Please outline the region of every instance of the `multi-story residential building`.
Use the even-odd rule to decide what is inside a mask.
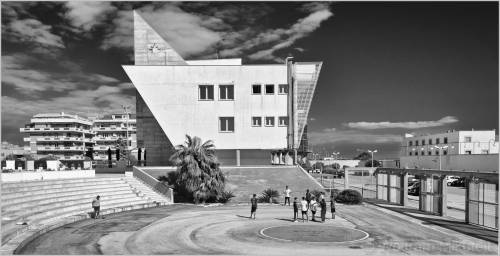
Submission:
[[[418,135],[407,134],[403,137],[400,156],[401,167],[411,168],[415,168],[461,170],[465,169],[468,170],[493,171],[498,172],[498,155],[499,149],[498,140],[494,130],[478,131],[473,130],[469,131],[460,131],[450,130],[443,133]]]
[[[52,155],[58,157],[60,161],[79,161],[84,159],[87,149],[93,147],[94,143],[93,139],[94,131],[92,131],[92,122],[86,118],[62,112],[60,113],[50,113],[34,115],[31,119],[29,124],[26,124],[24,128],[20,128],[20,132],[25,135],[24,140],[28,145],[23,148],[30,153],[39,156],[45,156]]]
[[[134,12],[134,38],[135,66],[122,66],[137,90],[136,104],[137,122],[137,145],[147,152],[147,165],[168,165],[175,146],[184,143],[186,135],[197,136],[204,140],[212,140],[215,144],[218,158],[223,165],[239,165],[270,164],[276,156],[271,156],[275,150],[288,149],[294,159],[301,148],[300,144],[302,140],[309,110],[322,63],[318,62],[296,62],[289,58],[282,64],[267,64],[243,65],[240,59],[184,60],[138,13]],[[303,144],[302,151],[308,151]],[[291,156],[287,152],[288,162]]]
[[[112,160],[116,161],[116,156],[115,152],[118,139],[126,140],[128,137],[128,149],[133,150],[137,147],[136,138],[136,120],[134,115],[130,114],[114,114],[93,120],[93,130],[95,133],[94,142],[95,140],[94,151],[94,160],[108,160],[108,149],[111,149],[112,153]]]

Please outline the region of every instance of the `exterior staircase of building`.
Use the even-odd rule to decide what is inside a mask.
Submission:
[[[156,192],[136,178],[131,176],[127,177],[122,175],[113,175],[106,177],[101,177],[21,182],[8,182],[1,184],[1,216],[2,246],[28,230],[38,230],[48,226],[63,222],[68,223],[82,219],[89,218],[92,211],[91,202],[97,195],[101,195],[101,214],[104,215],[128,210],[159,206],[172,203],[169,198]]]
[[[291,201],[295,197],[300,198],[305,195],[306,189],[324,191],[318,182],[299,167],[295,166],[256,166],[254,167],[223,167],[221,168],[226,177],[226,189],[231,191],[236,195],[230,202],[235,203],[248,202],[253,194],[257,194],[257,198],[265,189],[270,188],[277,190],[282,195],[286,185],[292,190],[291,197]],[[281,202],[284,200],[284,195],[277,199]]]

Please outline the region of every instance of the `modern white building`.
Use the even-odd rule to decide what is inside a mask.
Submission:
[[[23,146],[15,145],[4,141],[2,142],[1,143],[0,156],[0,160],[4,160],[6,156],[12,155],[16,157],[20,157],[26,154],[29,154],[29,152],[25,150]]]
[[[93,139],[94,131],[92,131],[92,122],[86,118],[62,112],[60,113],[47,113],[34,115],[31,119],[29,124],[26,124],[24,128],[20,128],[20,132],[25,135],[23,140],[28,145],[23,148],[30,153],[39,156],[45,156],[52,155],[58,157],[61,162],[68,161],[78,161],[83,160],[88,148],[93,147],[94,143]]]
[[[124,69],[137,90],[136,112],[137,116],[137,145],[147,152],[146,165],[168,165],[175,146],[184,143],[186,135],[197,136],[204,140],[212,140],[217,148],[217,156],[223,165],[239,165],[270,164],[273,158],[272,154],[274,150],[288,149],[293,152],[300,148],[308,113],[321,67],[322,62],[295,62],[290,58],[283,64],[244,65],[240,59],[184,60],[138,13],[134,11],[134,39],[135,65],[123,65]]]
[[[128,114],[112,114],[93,120],[93,126],[92,128],[95,133],[94,140],[95,144],[93,148],[94,154],[94,160],[108,160],[108,149],[111,149],[112,153],[112,161],[116,161],[116,147],[118,139],[127,140],[128,142],[128,149],[132,150],[137,147],[136,138],[136,120],[134,115]]]
[[[450,130],[442,133],[419,135],[406,134],[403,138],[400,155],[400,163],[402,168],[419,168],[432,169],[455,170],[474,170],[498,172],[498,155],[499,149],[498,140],[494,130],[478,131],[474,130],[468,131],[460,131]]]

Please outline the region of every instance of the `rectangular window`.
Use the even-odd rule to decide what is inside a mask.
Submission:
[[[409,152],[409,155],[412,156],[412,152]]]
[[[415,156],[418,156],[418,151],[416,151],[415,154]]]
[[[436,138],[436,144],[440,144],[440,139],[438,138]]]
[[[234,100],[234,85],[220,85],[219,88],[219,99],[222,100]]]
[[[288,94],[288,84],[280,84],[279,87],[279,94]]]
[[[273,117],[266,117],[265,120],[266,121],[265,124],[267,126],[274,126],[275,118]]]
[[[432,152],[430,151],[428,151],[428,155],[432,155]]]
[[[448,142],[448,138],[446,137],[444,137],[444,142],[442,143],[447,144]]]
[[[422,140],[422,146],[426,145],[425,144],[425,140]]]
[[[219,131],[222,132],[234,132],[234,117],[219,117]]]
[[[447,155],[447,150],[444,150],[443,153],[443,155]]]
[[[199,100],[214,100],[214,86],[212,85],[199,85]]]
[[[489,150],[484,150],[484,149],[480,152],[483,154],[489,154]]]
[[[429,139],[429,145],[432,145],[432,139]]]
[[[252,94],[261,94],[261,85],[259,84],[256,84],[252,85]]]
[[[284,117],[279,117],[279,126],[287,126],[288,124],[288,117],[286,116]]]
[[[409,141],[409,146],[412,146],[413,144],[413,142],[411,141]]]
[[[439,155],[439,150],[436,150],[435,155]]]
[[[471,155],[472,151],[468,150],[467,151],[466,149],[465,154]]]
[[[415,146],[419,146],[419,141],[417,141],[419,140],[415,141]]]
[[[471,142],[472,141],[472,137],[468,136],[464,138],[465,140],[465,142]]]
[[[268,94],[274,94],[274,84],[266,84],[265,87],[265,93]]]
[[[257,127],[263,126],[262,125],[262,117],[252,117],[252,126]]]

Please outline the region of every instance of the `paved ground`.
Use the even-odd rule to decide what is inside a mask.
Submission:
[[[425,224],[420,220],[376,206],[367,204],[355,206],[337,206],[340,217],[334,220],[328,219],[326,223],[309,222],[305,223],[295,223],[290,220],[292,213],[291,207],[259,205],[257,220],[248,219],[249,207],[245,205],[202,207],[179,205],[141,210],[113,215],[101,220],[86,220],[65,226],[41,236],[20,250],[20,254],[114,254],[217,254],[316,255],[350,254],[363,255],[381,255],[464,254],[498,254],[497,244],[436,226]],[[321,232],[326,227],[338,232],[333,235],[337,236],[344,231],[354,228],[370,234],[367,238],[353,242],[333,243],[329,242],[317,243],[284,241],[265,236],[261,232],[264,228],[280,226],[269,234],[280,237],[280,229],[289,231],[291,226],[295,233],[302,228],[308,232]],[[293,240],[301,236],[291,236]],[[291,235],[282,233],[286,238]]]

